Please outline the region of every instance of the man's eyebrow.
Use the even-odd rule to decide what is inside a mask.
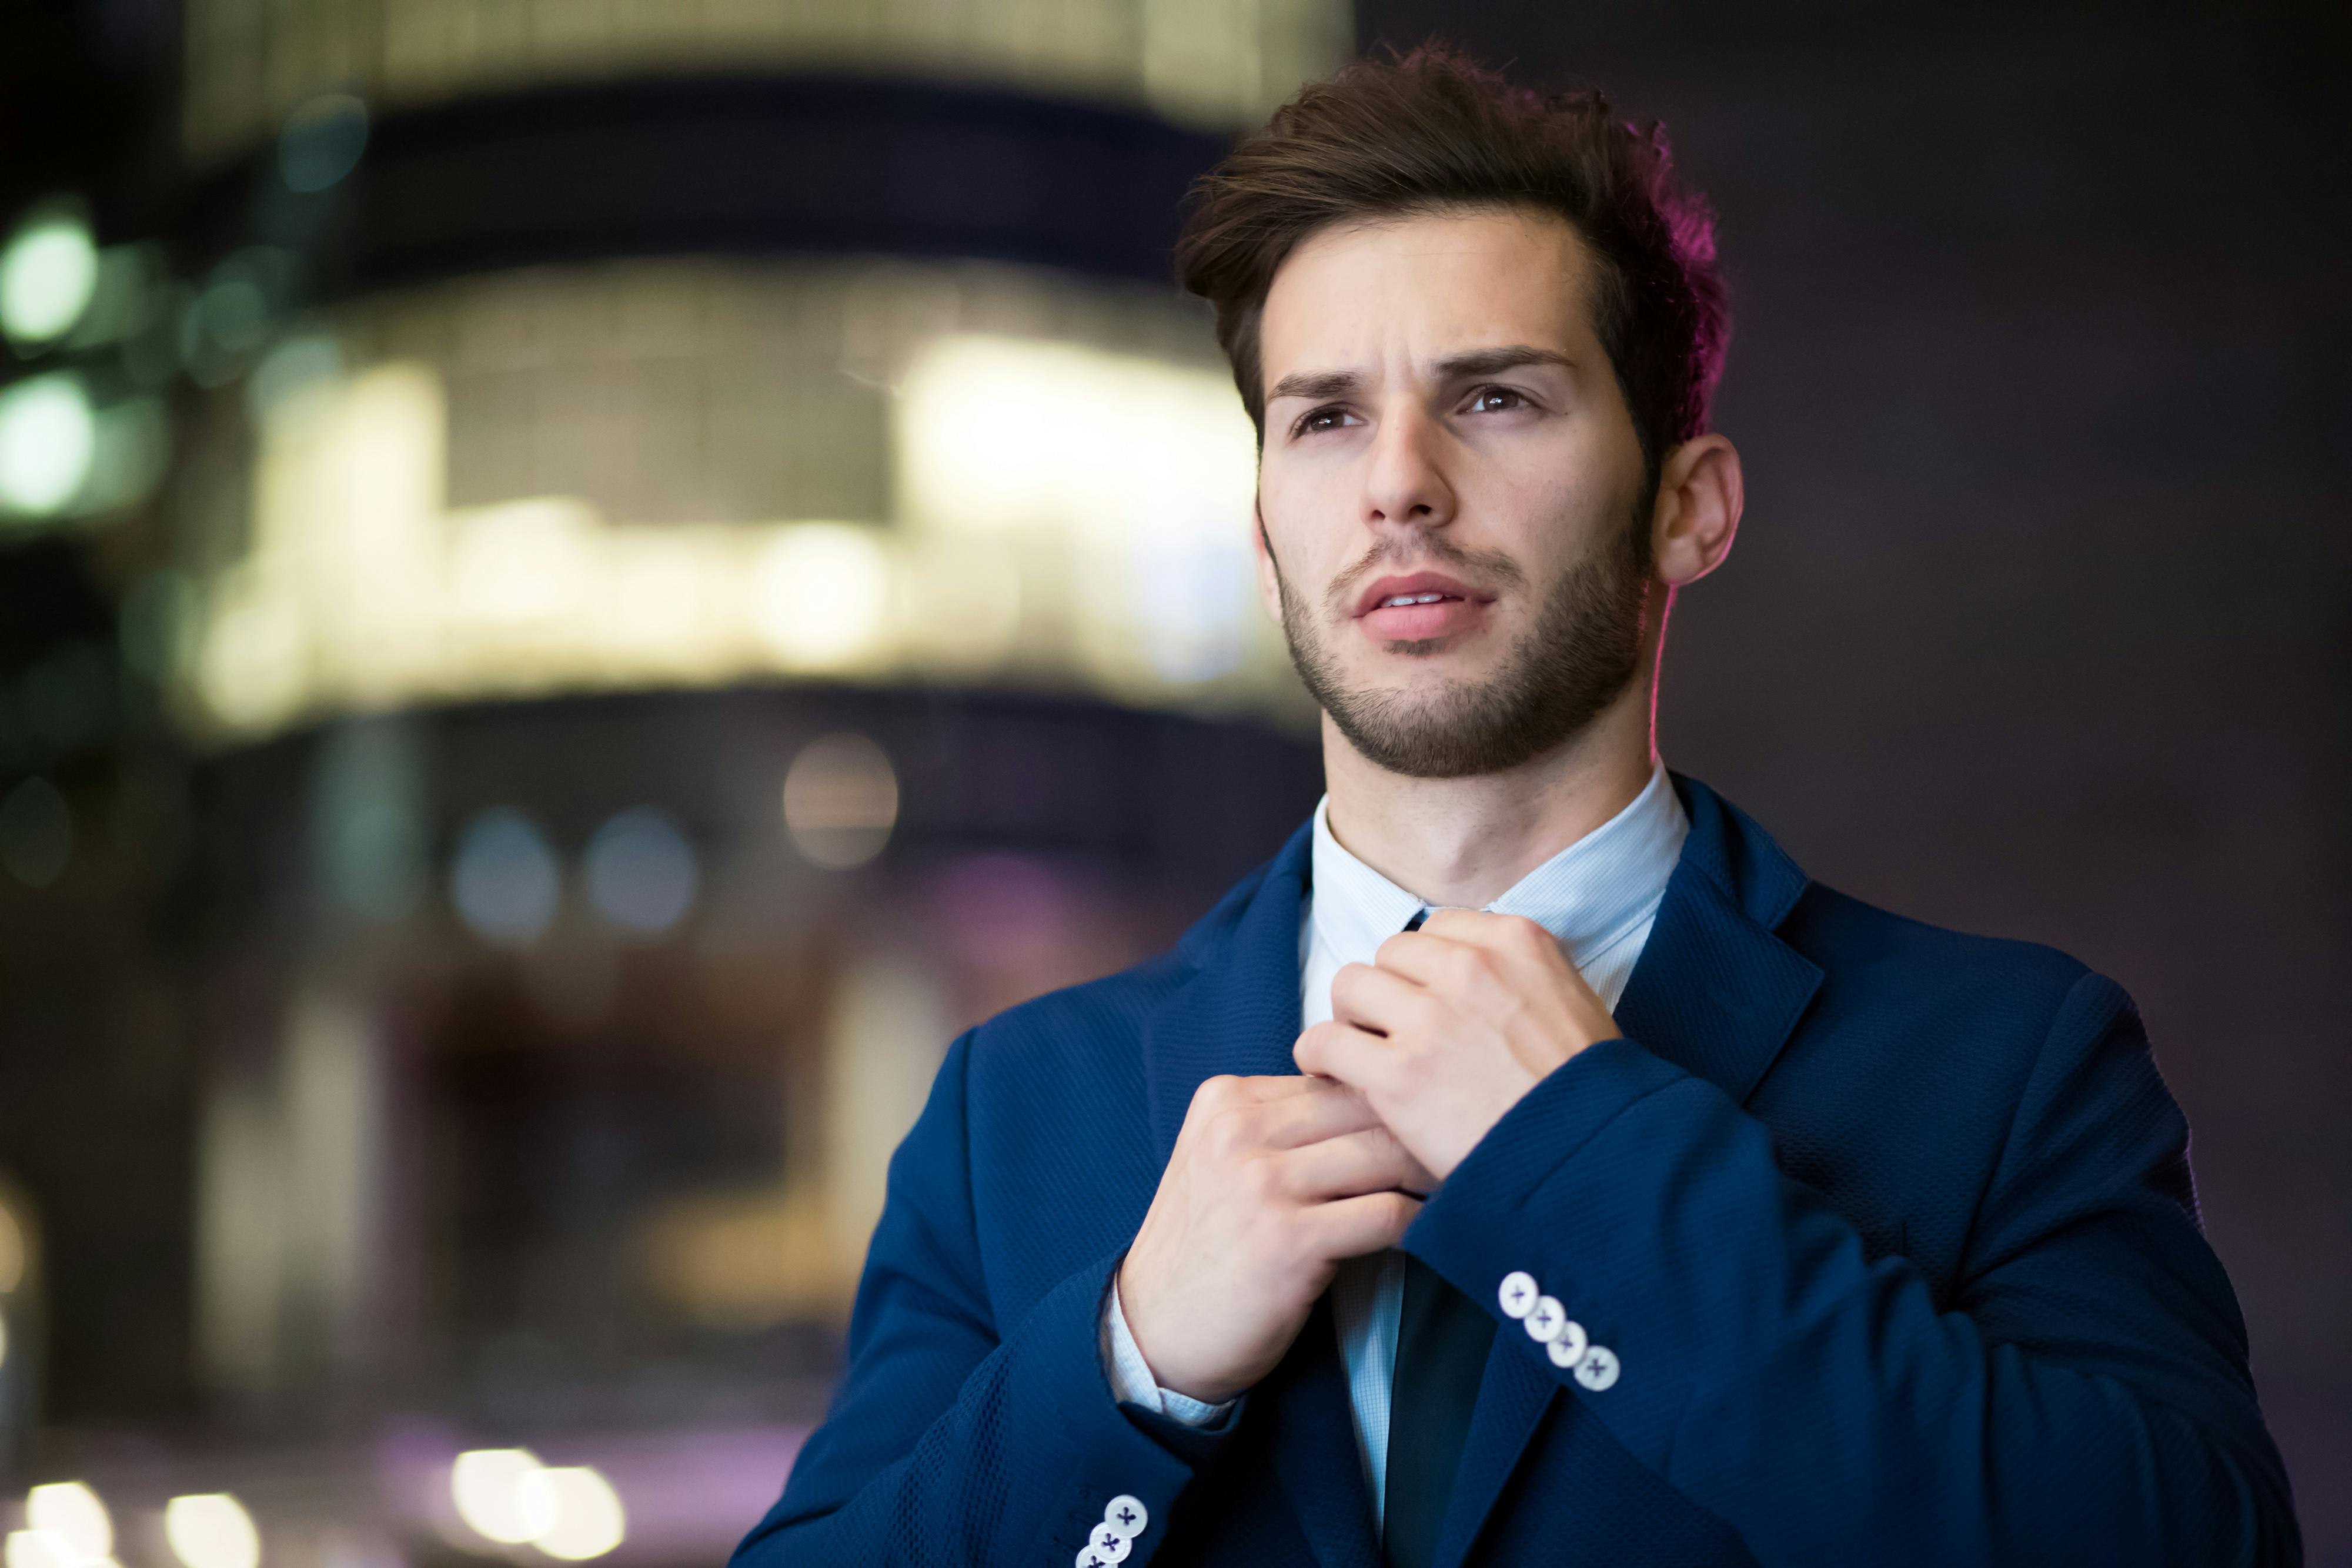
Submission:
[[[1434,366],[1438,378],[1450,382],[1534,365],[1547,365],[1573,370],[1575,361],[1564,352],[1528,345],[1514,345],[1469,351],[1442,360]]]
[[[1455,382],[1529,366],[1549,365],[1573,370],[1575,361],[1565,352],[1529,345],[1510,345],[1466,351],[1438,361],[1433,368],[1439,381]],[[1281,379],[1268,392],[1268,403],[1286,398],[1318,400],[1342,398],[1358,392],[1365,383],[1365,376],[1357,371],[1297,371]]]
[[[1344,397],[1358,391],[1363,384],[1363,375],[1352,370],[1311,372],[1295,372],[1283,378],[1270,391],[1267,401],[1271,402],[1286,398],[1299,398],[1316,400]]]

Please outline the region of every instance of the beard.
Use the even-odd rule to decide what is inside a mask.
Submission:
[[[1382,769],[1412,778],[1454,779],[1507,771],[1550,751],[1583,729],[1626,689],[1640,669],[1643,615],[1650,584],[1646,527],[1628,526],[1561,573],[1546,596],[1534,626],[1509,649],[1502,668],[1485,681],[1453,680],[1423,695],[1350,687],[1342,679],[1324,631],[1343,617],[1341,594],[1393,550],[1385,546],[1337,580],[1330,597],[1333,613],[1320,622],[1276,567],[1284,631],[1295,665],[1310,693],[1357,751]],[[1411,566],[1449,565],[1500,587],[1523,586],[1526,574],[1507,556],[1464,549],[1437,534],[1421,539]],[[1391,651],[1409,654],[1436,652],[1442,639],[1391,643]],[[1647,507],[1636,509],[1635,522],[1647,524]]]

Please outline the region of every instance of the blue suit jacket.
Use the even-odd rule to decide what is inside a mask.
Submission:
[[[1404,1245],[1492,1311],[1503,1276],[1525,1269],[1622,1362],[1615,1386],[1588,1393],[1507,1320],[1493,1343],[1439,1550],[1439,1563],[1675,1564],[2291,1563],[2301,1556],[2287,1481],[2257,1406],[2234,1295],[2198,1226],[2182,1116],[2157,1073],[2136,1009],[2119,987],[2051,948],[1957,934],[1899,918],[1811,882],[1753,821],[1697,781],[1674,775],[1693,827],[1615,1017],[1624,1037],[1589,1048],[1533,1089],[1465,1159],[1414,1221]],[[899,1149],[852,1316],[847,1375],[774,1508],[737,1550],[735,1564],[1073,1564],[1112,1496],[1140,1498],[1151,1516],[1129,1563],[1378,1568],[1379,1552],[1328,1312],[1319,1310],[1280,1366],[1217,1432],[1192,1431],[1113,1401],[1097,1348],[1107,1282],[1143,1218],[1196,1085],[1212,1073],[1288,1073],[1299,1018],[1298,929],[1310,841],[1304,829],[1158,960],[1013,1009],[954,1042],[919,1123]]]

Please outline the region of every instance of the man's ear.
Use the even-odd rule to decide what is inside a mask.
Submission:
[[[1739,457],[1733,444],[1721,434],[1706,434],[1675,447],[1662,465],[1653,524],[1653,555],[1656,578],[1674,588],[1695,580],[1714,570],[1729,553],[1744,505],[1744,483]]]
[[[1255,525],[1252,538],[1261,604],[1268,617],[1277,625],[1282,624],[1281,588],[1277,567],[1273,556],[1263,517],[1262,503],[1254,496],[1253,509]]]

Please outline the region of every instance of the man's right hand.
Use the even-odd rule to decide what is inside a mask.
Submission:
[[[1204,1080],[1195,1093],[1156,1195],[1118,1275],[1119,1301],[1130,1332],[1160,1386],[1207,1403],[1223,1403],[1263,1379],[1288,1349],[1340,1260],[1395,1246],[1434,1184],[1356,1092],[1329,1080],[1300,1076],[1218,1077]]]

